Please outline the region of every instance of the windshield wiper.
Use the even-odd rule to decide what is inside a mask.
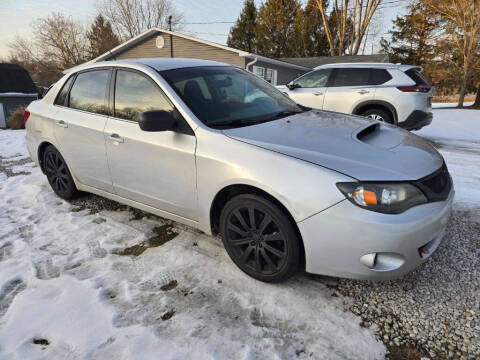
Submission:
[[[276,113],[264,121],[268,121],[277,119],[301,113],[304,111],[292,110],[284,110],[277,113]]]
[[[208,124],[208,126],[216,128],[217,127],[236,127],[252,125],[261,123],[263,121],[255,120],[242,119],[239,119],[235,120],[222,122],[218,122],[210,124]]]
[[[285,110],[278,112],[265,118],[247,119],[239,119],[228,121],[209,124],[210,127],[237,127],[253,125],[259,124],[279,119],[284,117],[293,115],[304,112],[303,110],[297,111],[299,110]]]

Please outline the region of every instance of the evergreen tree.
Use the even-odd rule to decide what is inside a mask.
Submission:
[[[89,55],[91,58],[95,58],[120,44],[118,36],[113,32],[112,27],[110,22],[105,20],[103,16],[100,13],[95,19],[89,31],[87,31],[87,37],[89,41],[90,48],[89,49]]]
[[[316,6],[316,0],[309,0],[303,10],[298,9],[295,24],[295,32],[297,38],[294,56],[302,57],[329,56],[329,47],[327,38],[325,32],[321,15]],[[328,0],[323,0],[324,7],[328,9]]]
[[[417,0],[409,6],[409,13],[404,16],[398,16],[394,21],[394,29],[390,31],[392,36],[390,44],[382,37],[381,44],[384,51],[388,53],[392,62],[398,62],[408,64],[412,64],[425,66],[431,62],[435,55],[435,48],[436,44],[432,40],[439,29],[440,23],[439,18],[420,1]]]
[[[259,54],[266,56],[277,58],[284,57],[294,57],[296,52],[297,42],[299,36],[298,29],[295,25],[296,19],[301,12],[301,5],[299,0],[268,0],[260,6],[257,23],[257,47]]]
[[[231,29],[227,41],[227,45],[234,48],[250,52],[256,52],[256,37],[257,15],[257,9],[253,0],[245,0],[243,9],[235,24]]]

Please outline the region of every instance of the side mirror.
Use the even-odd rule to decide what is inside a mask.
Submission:
[[[295,90],[293,89],[298,88],[300,87],[299,85],[292,82],[289,83],[285,86],[290,90]]]
[[[171,113],[166,111],[160,110],[154,110],[150,111],[147,111],[140,114],[140,119],[139,124],[140,128],[144,131],[155,132],[172,130],[177,124],[176,120]]]

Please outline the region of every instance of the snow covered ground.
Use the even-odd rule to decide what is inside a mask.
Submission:
[[[433,103],[432,106],[434,109],[437,108],[455,108],[457,105],[457,103]],[[464,102],[464,105],[465,107],[473,105],[473,102]]]
[[[172,230],[178,235],[163,245],[149,249],[139,256],[121,256],[114,253],[152,238],[165,222],[158,218],[133,220],[130,212],[105,211],[92,215],[86,210],[78,212],[72,211],[72,205],[55,196],[41,171],[29,163],[13,166],[10,159],[21,160],[27,157],[24,141],[24,131],[0,131],[0,154],[5,172],[22,171],[32,174],[7,177],[4,172],[0,178],[0,359],[259,359],[307,358],[330,359],[383,359],[387,350],[370,329],[359,326],[360,319],[347,311],[350,299],[342,297],[322,283],[301,274],[284,284],[268,285],[251,279],[234,266],[217,240],[176,224]]]
[[[462,109],[433,109],[434,115],[432,124],[414,133],[431,140],[444,157],[454,182],[456,193],[455,197],[457,206],[480,206],[480,111],[476,110]]]
[[[2,130],[0,138],[0,359],[82,359],[86,358],[111,359],[257,359],[311,358],[322,359],[383,359],[386,352],[384,345],[374,336],[373,331],[359,326],[360,319],[347,311],[351,299],[341,296],[317,279],[300,274],[284,284],[272,285],[261,283],[246,276],[232,264],[218,240],[177,224],[170,229],[169,223],[155,217],[132,220],[132,213],[125,211],[103,211],[91,215],[88,210],[74,211],[72,205],[55,196],[41,171],[29,163],[24,141],[24,131]],[[415,133],[435,143],[445,157],[456,187],[456,206],[480,206],[480,112],[469,110],[434,109],[433,124]],[[149,248],[139,256],[116,255],[123,249],[146,242],[159,234],[158,229],[167,229],[177,236],[160,246]]]

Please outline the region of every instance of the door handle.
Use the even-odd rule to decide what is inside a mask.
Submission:
[[[110,140],[115,142],[122,143],[124,142],[124,138],[119,136],[118,134],[114,133],[112,134],[107,138]]]
[[[65,121],[61,120],[57,121],[56,120],[56,125],[61,127],[66,128],[68,127],[68,125]]]
[[[315,96],[319,96],[324,94],[321,92],[315,92],[313,93]]]
[[[366,94],[370,92],[371,91],[365,90],[361,90],[357,92],[360,94]]]

